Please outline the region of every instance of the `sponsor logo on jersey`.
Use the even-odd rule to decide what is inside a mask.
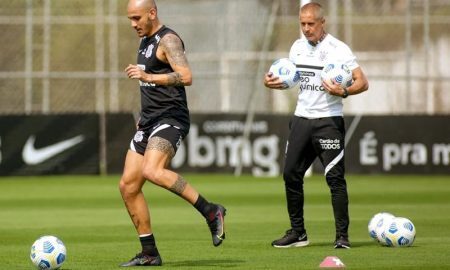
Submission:
[[[305,90],[314,91],[325,91],[324,87],[320,84],[318,85],[313,82],[317,82],[316,77],[321,75],[319,74],[321,73],[317,73],[314,71],[310,71],[302,70],[298,72],[300,76],[299,80],[301,84],[300,85],[300,89],[301,91]],[[321,67],[311,66],[299,65],[296,67],[308,67],[306,68],[321,70]]]
[[[317,85],[313,83],[309,82],[312,81],[314,78],[315,74],[314,72],[306,71],[301,71],[300,74],[304,76],[300,76],[300,90],[319,91],[325,91],[325,87],[324,89],[322,85]],[[313,79],[309,78],[312,77]]]
[[[308,84],[301,84],[300,86],[300,90],[305,91],[303,90],[316,91],[323,91],[325,90],[323,86],[322,85]]]
[[[157,85],[153,83],[144,82],[140,80],[139,81],[139,85],[143,87],[154,87]]]
[[[299,71],[300,76],[316,77],[314,76],[316,76],[315,72],[309,71]]]
[[[139,81],[139,85],[145,87],[154,87],[157,85],[153,83],[144,82],[140,80]],[[146,66],[142,64],[138,64],[137,66],[141,69],[145,71],[146,67]]]

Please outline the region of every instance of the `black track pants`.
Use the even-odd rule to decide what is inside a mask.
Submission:
[[[285,185],[288,212],[292,228],[299,231],[305,230],[303,212],[304,201],[303,180],[306,171],[315,159],[318,156],[325,169],[325,174],[326,180],[331,192],[331,198],[335,220],[336,236],[343,236],[348,237],[349,216],[348,211],[348,197],[346,183],[344,176],[345,169],[344,162],[344,150],[345,132],[344,121],[342,117],[334,117],[314,119],[308,119],[295,116],[291,119],[290,128],[290,133],[286,147],[285,164],[283,174]]]

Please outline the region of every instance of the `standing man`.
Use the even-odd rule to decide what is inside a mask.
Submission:
[[[158,18],[156,5],[154,0],[129,0],[127,10],[128,17],[141,40],[137,58],[137,65],[130,65],[124,70],[129,78],[139,80],[141,97],[141,113],[137,131],[131,141],[126,157],[123,174],[120,181],[120,191],[126,207],[139,236],[142,251],[129,261],[120,265],[125,267],[132,266],[158,266],[163,264],[155,243],[155,239],[151,226],[149,210],[141,188],[147,180],[170,191],[184,199],[196,208],[205,218],[211,232],[214,246],[219,246],[225,238],[224,225],[224,218],[226,210],[223,206],[209,202],[204,198],[180,175],[168,169],[171,160],[174,156],[183,138],[188,134],[190,123],[185,87],[192,84],[192,77],[191,70],[184,52],[184,45],[177,33],[161,24]]]
[[[301,77],[301,81],[295,113],[289,125],[290,132],[286,148],[283,176],[287,201],[287,206],[291,227],[283,237],[272,242],[272,246],[279,248],[296,247],[301,247],[309,244],[305,228],[303,207],[304,203],[303,180],[305,173],[317,156],[325,168],[325,177],[331,192],[331,198],[335,221],[336,235],[334,248],[350,248],[348,233],[349,222],[347,189],[344,174],[345,170],[344,161],[344,150],[345,134],[342,99],[358,94],[368,89],[368,82],[354,55],[348,46],[325,31],[324,11],[319,3],[309,3],[301,7],[299,14],[301,29],[304,36],[294,42],[291,48],[289,57],[296,65]],[[352,70],[353,84],[347,88],[343,88],[338,84],[322,82],[320,74],[325,64],[330,62],[344,63]],[[266,73],[264,80],[265,87],[282,89],[283,85],[280,80],[271,73]]]

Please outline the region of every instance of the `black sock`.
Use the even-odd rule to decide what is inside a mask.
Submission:
[[[160,254],[159,253],[156,247],[155,239],[153,234],[146,236],[140,236],[139,238],[141,243],[142,249],[142,253],[152,256],[156,256]]]
[[[206,219],[208,216],[208,214],[212,209],[214,205],[215,204],[210,203],[204,198],[199,194],[199,196],[197,200],[194,205],[194,206]]]

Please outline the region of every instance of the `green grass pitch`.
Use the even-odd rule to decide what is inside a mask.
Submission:
[[[353,245],[351,250],[333,250],[334,230],[329,190],[321,174],[305,180],[305,216],[310,246],[302,248],[276,249],[269,246],[272,240],[281,236],[288,227],[282,178],[254,178],[249,176],[237,177],[226,175],[186,174],[185,178],[208,200],[224,204],[227,209],[226,224],[227,236],[222,246],[213,248],[207,226],[200,214],[186,202],[167,191],[148,183],[143,188],[151,211],[153,227],[159,250],[163,259],[163,269],[319,269],[320,262],[327,256],[338,256],[349,269],[450,269],[450,176],[367,176],[351,175],[347,176],[350,198],[350,239]],[[119,269],[118,264],[127,260],[138,252],[140,247],[136,234],[122,202],[118,189],[118,176],[99,177],[93,176],[54,176],[50,177],[0,177],[0,269],[33,269],[29,256],[30,246],[39,236],[48,234],[55,235],[62,239],[68,249],[67,260],[60,269],[71,270],[96,270]],[[368,221],[375,213],[385,211],[411,219],[416,226],[417,234],[414,246],[407,248],[393,248],[381,247],[369,238],[367,230]]]

